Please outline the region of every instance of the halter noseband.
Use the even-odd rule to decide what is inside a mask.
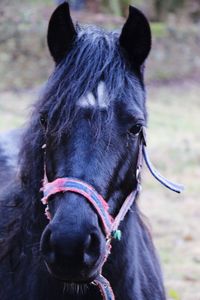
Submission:
[[[109,207],[107,202],[103,198],[92,186],[85,182],[79,179],[66,177],[64,178],[58,178],[52,182],[48,182],[47,178],[46,169],[46,164],[44,167],[44,180],[42,189],[44,196],[41,201],[46,206],[45,213],[48,219],[51,220],[51,216],[49,211],[48,204],[49,197],[58,193],[65,192],[71,192],[79,194],[85,198],[93,207],[98,216],[101,221],[103,230],[107,241],[107,249],[105,257],[103,264],[105,263],[110,253],[111,245],[111,240],[114,238],[120,240],[121,236],[121,231],[118,229],[120,224],[123,220],[127,213],[130,209],[135,201],[139,193],[141,188],[140,181],[140,172],[142,167],[143,159],[151,173],[158,181],[166,187],[175,192],[179,193],[183,190],[183,186],[172,182],[167,179],[158,173],[156,169],[153,166],[149,158],[146,148],[146,142],[145,129],[143,126],[139,136],[140,140],[138,157],[137,161],[136,172],[136,178],[137,182],[136,187],[131,193],[125,200],[120,209],[116,217],[114,219],[109,213]],[[104,300],[114,300],[115,298],[111,287],[109,282],[101,274],[94,280],[93,284],[97,285],[101,293]],[[45,145],[42,147],[45,148]]]
[[[109,214],[108,212],[108,208],[109,208],[107,203],[100,194],[98,194],[96,190],[90,185],[81,180],[75,178],[71,178],[67,177],[68,178],[59,178],[52,182],[48,183],[45,184],[43,189],[44,197],[43,196],[42,201],[43,205],[48,203],[48,198],[51,196],[60,192],[71,192],[79,194],[89,201],[89,202],[94,208],[94,209],[100,218],[101,221],[103,226],[102,226],[106,237],[109,236],[112,229],[112,218]]]

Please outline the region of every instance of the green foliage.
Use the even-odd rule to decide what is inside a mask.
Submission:
[[[165,18],[169,11],[170,12],[174,12],[183,7],[185,3],[185,0],[153,0],[154,8],[155,8],[156,16],[157,20],[161,20],[165,19]]]
[[[17,0],[13,1],[13,4],[12,1],[8,0],[1,0],[0,3],[0,7],[6,4],[6,5],[9,4],[9,5],[16,4],[22,5],[25,4],[40,4],[41,2],[41,0]],[[53,1],[51,0],[42,0],[42,4],[52,4]]]
[[[181,298],[178,292],[173,289],[170,289],[169,291],[169,295],[171,299],[176,300],[181,300]]]
[[[185,2],[185,0],[170,0],[166,1],[168,2],[168,7],[169,11],[175,11],[175,10],[180,8],[184,6]]]
[[[180,9],[184,7],[186,3],[186,0],[152,0],[150,1],[151,3],[147,5],[144,0],[103,0],[102,3],[104,7],[114,14],[117,15],[125,16],[127,12],[128,5],[132,5],[140,7],[145,7],[148,9],[149,7],[153,7],[154,13],[155,11],[156,20],[159,21],[165,20],[166,17],[169,12],[175,12]]]
[[[114,1],[108,1],[109,6],[112,12],[116,15],[121,15],[122,13],[121,9],[120,0],[116,0]]]
[[[152,35],[155,37],[164,37],[167,33],[167,31],[166,24],[162,22],[153,22],[151,23]]]
[[[32,3],[34,4],[41,3],[41,0],[29,0],[31,4]],[[42,0],[43,4],[52,4],[52,0],[43,0],[43,2]],[[27,1],[26,0],[26,2],[27,2]]]
[[[120,16],[122,16],[126,14],[126,10],[131,1],[129,0],[103,0],[103,4],[105,8],[106,8],[112,13],[115,15]]]

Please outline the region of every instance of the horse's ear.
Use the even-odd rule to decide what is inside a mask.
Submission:
[[[70,47],[77,34],[71,18],[70,13],[69,6],[67,2],[64,2],[64,3],[57,7],[50,19],[49,25],[48,27],[47,40],[49,49],[52,56],[56,63],[58,63],[63,59]]]
[[[151,47],[151,31],[150,26],[148,21],[141,11],[140,11],[134,7],[129,6],[129,15],[127,20],[124,26],[123,26],[119,41],[120,42],[120,46],[124,49],[128,59],[131,64],[137,67],[141,66],[147,57],[150,51]]]

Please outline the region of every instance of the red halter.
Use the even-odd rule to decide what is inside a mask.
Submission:
[[[94,209],[100,218],[100,219],[102,223],[104,232],[107,238],[107,236],[109,236],[112,229],[112,226],[113,220],[108,211],[108,205],[101,195],[97,193],[95,189],[91,186],[83,181],[75,178],[70,178],[66,177],[68,178],[59,178],[52,182],[48,183],[45,184],[43,190],[44,196],[41,200],[43,204],[47,204],[48,202],[48,198],[51,196],[61,192],[71,192],[79,194],[89,201],[89,202],[94,208]]]

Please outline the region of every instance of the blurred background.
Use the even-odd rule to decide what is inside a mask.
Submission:
[[[148,218],[152,233],[160,258],[163,270],[168,299],[181,300],[200,300],[200,201],[199,197],[200,187],[200,123],[199,119],[200,107],[200,0],[195,0],[69,0],[72,10],[73,21],[81,23],[91,23],[105,27],[110,30],[122,27],[128,12],[128,5],[131,4],[141,9],[147,16],[151,22],[153,37],[153,44],[151,53],[146,66],[146,83],[148,95],[147,103],[149,114],[148,145],[151,158],[160,171],[170,179],[183,183],[187,190],[181,195],[176,195],[160,186],[149,174],[147,170],[144,170],[143,183],[143,190],[140,201],[141,208]],[[31,105],[37,98],[38,91],[49,76],[53,68],[53,64],[46,45],[46,32],[49,18],[56,5],[63,1],[56,0],[0,0],[0,131],[16,128],[23,125],[30,112]]]

